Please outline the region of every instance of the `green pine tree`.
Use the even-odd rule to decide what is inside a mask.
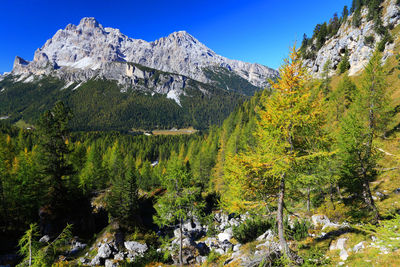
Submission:
[[[183,247],[182,243],[183,237],[183,233],[182,226],[184,221],[198,213],[203,206],[202,202],[200,200],[200,188],[196,186],[191,174],[186,165],[175,154],[171,158],[167,167],[166,174],[162,181],[162,185],[166,190],[165,194],[158,199],[155,207],[157,214],[154,218],[158,225],[163,226],[170,226],[178,222],[180,231],[179,256],[180,265],[183,266],[182,251]]]
[[[377,174],[376,167],[380,155],[376,149],[375,142],[378,134],[383,132],[384,128],[388,121],[388,94],[385,82],[385,73],[381,64],[381,56],[379,52],[375,52],[365,69],[365,73],[362,81],[362,85],[359,89],[359,94],[341,123],[341,127],[338,139],[339,153],[342,164],[342,171],[343,182],[350,192],[361,195],[363,201],[374,214],[374,220],[378,219],[379,213],[374,203],[370,189],[369,183],[375,179]]]

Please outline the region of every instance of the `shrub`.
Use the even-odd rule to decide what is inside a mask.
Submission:
[[[207,263],[209,263],[209,264],[217,262],[217,260],[220,258],[220,254],[216,252],[214,251],[216,250],[211,250],[211,251],[207,257]]]
[[[216,228],[216,224],[217,223],[213,222],[209,224],[208,225],[208,229],[206,235],[206,236],[211,237],[217,235],[218,232]]]
[[[370,46],[374,44],[375,40],[374,36],[370,35],[372,36],[366,36],[364,40],[364,44],[368,46]]]
[[[290,238],[294,240],[299,241],[307,237],[308,235],[308,230],[310,229],[311,225],[311,223],[307,220],[296,220],[293,225],[293,227],[290,227],[287,220],[285,220],[286,227],[286,235]]]
[[[389,33],[385,35],[379,43],[378,42],[377,48],[379,52],[383,52],[385,48],[387,43],[393,43],[393,38],[390,33]]]
[[[343,55],[341,60],[339,64],[338,63],[338,68],[339,74],[341,74],[345,72],[349,69],[350,69],[350,65],[349,58],[347,50],[344,55]]]
[[[233,235],[236,240],[243,244],[255,240],[256,238],[264,233],[269,229],[274,229],[275,227],[275,221],[273,218],[269,218],[255,217],[257,218],[247,220],[242,224],[236,227],[233,227]]]
[[[327,201],[316,210],[320,214],[325,214],[329,219],[333,221],[338,222],[348,221],[349,219],[348,214],[350,213],[350,209],[345,204],[341,203],[335,203],[335,206],[331,205],[333,204]]]

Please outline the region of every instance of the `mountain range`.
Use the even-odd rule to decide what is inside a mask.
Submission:
[[[70,24],[60,30],[40,48],[35,51],[33,60],[29,61],[17,56],[12,71],[0,77],[0,116],[8,117],[13,121],[23,120],[33,123],[38,116],[38,112],[50,107],[57,100],[66,101],[82,121],[75,122],[74,129],[100,129],[104,127],[112,129],[155,128],[194,126],[200,128],[207,128],[210,124],[219,123],[245,98],[268,86],[268,80],[277,76],[277,71],[262,65],[228,59],[217,54],[185,31],[178,31],[152,42],[127,37],[117,29],[102,26],[95,18],[85,17],[76,25]],[[88,108],[87,103],[92,103],[92,108]]]

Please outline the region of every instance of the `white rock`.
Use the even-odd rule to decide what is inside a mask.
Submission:
[[[102,244],[100,247],[99,247],[97,256],[100,258],[106,259],[110,257],[112,253],[112,251],[110,247],[107,243]]]
[[[232,234],[226,233],[228,232],[225,232],[218,234],[218,238],[219,242],[223,242],[224,240],[228,240],[228,241],[232,238]]]
[[[125,248],[131,253],[134,254],[144,254],[148,249],[147,244],[142,244],[138,242],[134,241],[128,241],[124,242],[124,244]]]
[[[268,240],[272,240],[274,236],[273,232],[271,231],[273,230],[268,229],[270,230],[268,230],[263,234],[256,239],[258,241]]]
[[[225,254],[225,251],[223,249],[219,248],[214,250],[216,251],[215,252],[221,255]]]
[[[238,252],[239,251],[241,246],[243,245],[239,244],[236,244],[235,246],[234,244],[233,251],[234,252]]]
[[[363,241],[359,243],[354,246],[353,249],[354,252],[358,252],[363,249],[365,248],[365,246],[366,242],[364,241]]]
[[[332,243],[330,247],[330,250],[335,250],[339,249],[340,250],[344,250],[345,248],[345,244],[347,240],[347,238],[341,238],[337,240],[336,243]]]
[[[115,261],[111,259],[107,259],[105,262],[105,267],[116,267],[120,265],[116,262],[113,262]]]
[[[342,250],[341,250],[339,255],[341,260],[345,260],[343,261],[347,260],[347,259],[349,256],[346,250],[344,249]]]
[[[95,256],[90,263],[91,266],[97,266],[101,264],[100,258],[99,256]]]
[[[323,226],[329,223],[330,223],[330,222],[329,218],[325,215],[313,215],[311,218],[314,225],[316,226],[321,225]]]

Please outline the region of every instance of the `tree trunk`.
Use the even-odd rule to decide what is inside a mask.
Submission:
[[[379,212],[375,205],[370,189],[368,181],[367,182],[365,178],[362,185],[363,187],[362,193],[365,204],[366,203],[370,210],[374,212],[374,218],[375,222],[377,222],[379,218]]]
[[[310,198],[310,187],[308,187],[307,190],[307,212],[310,212],[310,205],[311,207]]]
[[[32,248],[31,245],[32,241],[31,237],[32,239],[32,235],[29,239],[29,266],[33,265],[32,264]]]
[[[182,252],[183,240],[183,236],[182,238],[183,234],[182,227],[183,222],[182,221],[182,217],[180,220],[180,243],[179,254],[179,258],[180,266],[183,266],[183,257]]]
[[[282,253],[286,255],[289,259],[291,256],[288,245],[285,238],[284,234],[283,215],[284,203],[285,185],[285,181],[284,174],[283,176],[280,183],[279,190],[278,205],[277,216],[278,232],[279,240],[282,251]]]

